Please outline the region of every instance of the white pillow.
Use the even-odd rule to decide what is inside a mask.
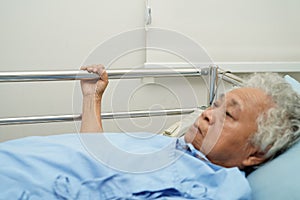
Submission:
[[[284,78],[290,85],[291,83],[292,88],[299,94],[300,94],[300,83],[296,80],[290,76],[289,75],[285,75]]]
[[[300,186],[300,173],[298,172],[300,168],[300,161],[299,157],[300,153],[300,141],[290,149],[271,161],[262,166],[250,174],[247,178],[249,182],[252,189],[252,200],[281,200],[300,199],[300,194],[299,190]]]

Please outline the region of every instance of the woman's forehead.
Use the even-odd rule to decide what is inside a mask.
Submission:
[[[262,90],[257,88],[248,88],[244,87],[246,88],[238,88],[231,91],[226,94],[225,96],[226,102],[227,100],[230,104],[239,106],[241,108],[250,107],[253,109],[257,108],[260,109],[265,109],[270,103],[270,99],[266,93]]]

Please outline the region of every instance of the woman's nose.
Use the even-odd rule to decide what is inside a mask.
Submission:
[[[210,125],[214,124],[215,120],[213,116],[214,109],[212,108],[208,108],[204,111],[203,111],[202,115],[202,119],[208,122],[209,126]]]

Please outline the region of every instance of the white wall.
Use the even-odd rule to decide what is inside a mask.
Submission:
[[[162,27],[176,31],[191,38],[206,49],[213,61],[220,62],[245,62],[250,61],[254,62],[261,61],[295,61],[300,62],[300,40],[299,36],[300,32],[300,16],[299,11],[300,5],[300,1],[296,0],[288,0],[284,1],[280,0],[228,0],[224,1],[216,0],[153,0],[149,0],[149,4],[152,9],[152,22],[151,27]],[[159,56],[151,52],[147,54],[147,62],[172,62],[172,60],[165,56]]]

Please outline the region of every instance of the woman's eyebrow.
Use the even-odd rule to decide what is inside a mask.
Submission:
[[[232,98],[229,100],[229,105],[239,108],[241,108],[241,107],[240,103],[236,100]],[[219,95],[218,99],[222,100],[222,102],[225,98],[225,93],[223,93]]]
[[[240,106],[240,105],[235,99],[231,99],[231,104],[234,105]]]
[[[241,106],[239,102],[232,98],[232,99],[229,100],[229,105],[230,105],[239,109],[240,111],[241,107]]]

